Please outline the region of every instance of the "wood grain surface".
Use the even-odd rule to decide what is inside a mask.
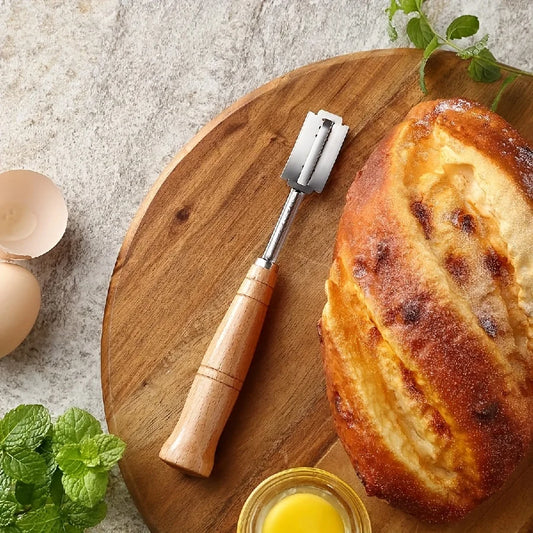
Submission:
[[[414,50],[388,50],[352,54],[305,67],[267,84],[230,107],[187,144],[162,174],[139,209],[122,246],[110,284],[102,337],[102,380],[108,427],[129,444],[120,470],[149,528],[155,532],[198,533],[234,531],[241,507],[251,490],[265,477],[290,466],[320,465],[347,480],[364,499],[376,533],[415,532],[527,533],[533,530],[533,460],[524,461],[506,487],[457,525],[430,527],[374,498],[367,498],[334,432],[326,397],[316,325],[325,301],[324,290],[337,225],[349,185],[379,139],[423,97],[418,87],[418,68],[421,52]],[[305,199],[281,255],[278,281],[248,376],[219,443],[214,469],[209,480],[189,477],[163,463],[157,454],[177,421],[202,356],[250,264],[261,253],[287,194],[286,184],[279,177],[307,111],[322,109],[341,115],[351,129],[324,193]],[[463,63],[449,53],[438,53],[430,60],[427,71],[429,98],[463,96],[489,105],[499,87],[469,81]],[[533,83],[522,78],[507,91],[498,111],[528,139],[533,141]]]

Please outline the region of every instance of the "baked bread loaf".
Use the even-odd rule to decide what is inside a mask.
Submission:
[[[533,150],[519,134],[500,117],[474,102],[457,99],[421,103],[380,143],[351,185],[338,231],[332,267],[326,284],[327,300],[320,323],[328,394],[337,431],[369,495],[375,495],[430,523],[457,520],[500,487],[530,447],[533,431],[533,180]]]

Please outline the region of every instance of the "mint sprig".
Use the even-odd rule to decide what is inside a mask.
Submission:
[[[488,47],[489,36],[485,35],[470,46],[462,47],[458,44],[457,40],[476,35],[480,26],[478,17],[471,15],[462,15],[456,18],[448,25],[445,34],[438,32],[429,20],[422,8],[425,0],[390,0],[389,7],[385,10],[388,16],[388,32],[391,40],[395,41],[399,35],[393,24],[394,15],[399,11],[410,16],[406,28],[406,32],[409,39],[416,47],[424,50],[423,56],[419,71],[419,83],[424,94],[428,93],[425,81],[425,67],[432,54],[438,49],[444,47],[452,48],[461,59],[469,61],[468,74],[474,81],[492,83],[502,78],[502,71],[510,74],[504,78],[492,105],[491,109],[495,111],[505,89],[520,76],[526,76],[533,77],[533,73],[504,64],[498,61]]]
[[[126,445],[116,436],[104,434],[99,422],[87,412],[76,408],[68,409],[53,425],[48,411],[41,405],[22,405],[7,413],[0,421],[0,531],[10,533],[79,533],[99,523],[105,517],[107,510],[104,499],[108,483],[108,471],[121,459]]]

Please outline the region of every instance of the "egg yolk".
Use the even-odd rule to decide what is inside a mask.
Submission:
[[[318,495],[309,493],[297,493],[285,497],[273,506],[266,516],[262,529],[262,533],[344,533],[345,529],[340,515],[333,505]]]

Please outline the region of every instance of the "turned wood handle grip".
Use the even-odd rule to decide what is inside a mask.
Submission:
[[[161,449],[159,457],[169,464],[189,474],[208,477],[213,467],[215,451],[221,434],[240,391],[252,359],[277,277],[277,265],[273,264],[269,269],[257,264],[252,265],[210,343],[195,377],[176,427]]]

